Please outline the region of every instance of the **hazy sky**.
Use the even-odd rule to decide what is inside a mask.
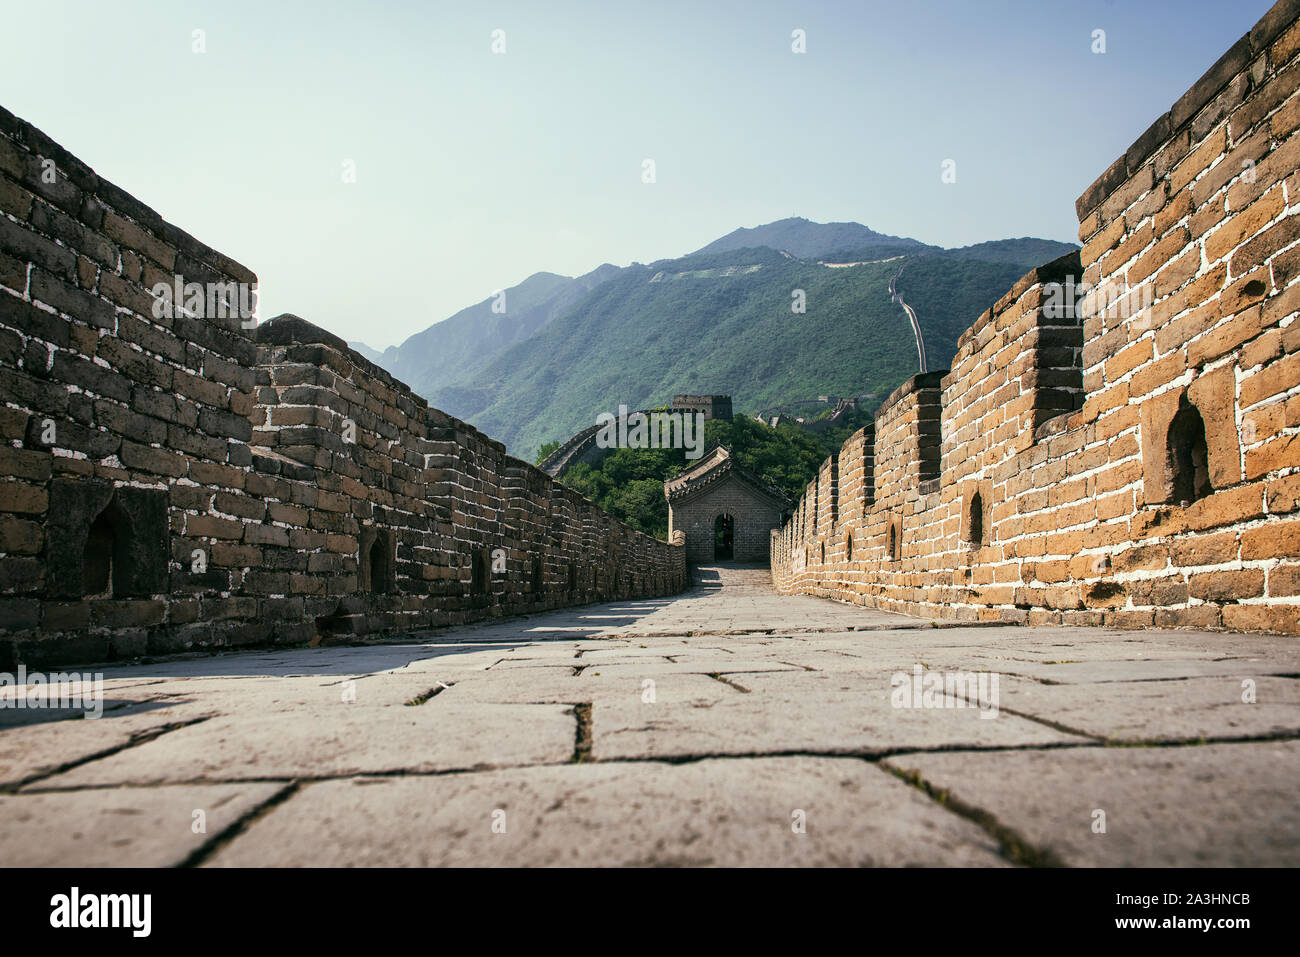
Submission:
[[[383,348],[541,269],[575,276],[607,261],[620,265],[685,254],[734,229],[796,215],[819,221],[858,221],[880,231],[951,247],[1017,235],[1076,241],[1075,198],[1270,7],[1268,0],[953,2],[555,2],[487,3],[77,2],[0,0],[0,102],[171,221],[258,272],[265,316],[292,311],[345,337]],[[956,184],[940,182],[944,159],[956,160]],[[795,29],[806,34],[806,54],[791,52]],[[656,183],[641,182],[645,159],[655,161]],[[1106,53],[1091,52],[1096,29],[1105,30]],[[494,29],[504,31],[505,53],[492,52]],[[356,182],[343,183],[346,160],[355,164]],[[194,53],[194,30],[202,30],[206,52]]]

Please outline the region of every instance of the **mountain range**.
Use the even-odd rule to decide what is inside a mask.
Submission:
[[[563,439],[594,422],[598,413],[666,404],[674,393],[729,393],[737,414],[826,394],[881,399],[918,369],[917,348],[907,315],[890,294],[890,281],[918,315],[931,369],[947,368],[959,334],[1027,271],[1079,247],[1035,238],[1004,239],[951,250],[877,232],[857,223],[818,223],[792,218],[730,233],[685,256],[619,268],[607,263],[576,279],[541,271],[381,352],[355,341],[351,346],[401,379],[436,406],[505,442],[512,453],[530,459],[544,442]]]

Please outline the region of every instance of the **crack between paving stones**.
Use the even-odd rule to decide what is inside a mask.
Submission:
[[[932,625],[928,623],[910,624],[865,625],[830,627],[800,627],[779,629],[790,634],[776,635],[777,629],[753,629],[703,630],[698,629],[643,632],[621,632],[616,635],[599,635],[595,638],[615,637],[622,639],[660,638],[690,638],[732,636],[756,636],[791,637],[795,634],[814,634],[831,633],[928,630],[934,626],[941,629],[956,627],[986,627],[973,624],[951,625]]]
[[[1300,730],[1272,732],[1264,735],[1221,736],[1217,737],[1193,737],[1162,739],[1138,739],[1106,738],[1102,740],[1105,746],[1112,748],[1171,748],[1194,747],[1221,744],[1234,744],[1280,742],[1300,740]]]
[[[576,720],[574,751],[570,763],[579,763],[590,762],[593,743],[592,722],[592,704],[588,702],[575,704],[572,711]]]
[[[876,765],[882,771],[893,775],[927,796],[940,807],[973,823],[998,842],[999,855],[1013,864],[1034,868],[1058,868],[1067,866],[1052,850],[1033,845],[1017,832],[1003,824],[991,813],[961,800],[948,791],[934,787],[918,771],[899,768],[881,762]]]
[[[1047,744],[1014,746],[947,745],[928,748],[886,748],[870,750],[829,749],[824,751],[803,749],[744,752],[713,752],[682,755],[642,756],[621,756],[596,759],[596,763],[605,764],[626,763],[647,763],[686,764],[709,760],[735,760],[801,757],[864,760],[871,763],[902,755],[934,753],[978,753],[1004,751],[1029,751],[1077,748],[1098,748],[1100,744],[1089,742],[1060,742]]]
[[[591,757],[590,710],[580,719],[575,736],[575,754],[569,760],[499,765],[484,764],[432,770],[400,769],[343,772],[336,774],[210,778],[194,778],[182,780],[122,781],[66,786],[34,787],[13,796],[105,790],[121,788],[138,789],[165,787],[228,785],[264,783],[322,783],[373,778],[430,777],[465,774],[497,773],[503,771],[566,767],[576,763],[601,764],[687,764],[710,760],[747,760],[797,757],[857,760],[876,763],[895,758],[929,754],[987,754],[1081,749],[1136,748],[1160,749],[1219,744],[1263,743],[1300,740],[1300,732],[1268,735],[1162,741],[1123,741],[1085,740],[1016,745],[983,745],[957,744],[928,747],[904,747],[858,750],[824,750],[795,749],[743,752],[703,752],[679,755],[652,755]],[[574,715],[580,707],[590,709],[591,703],[574,704]],[[574,760],[580,752],[584,756],[581,762]]]
[[[1002,670],[997,672],[1000,676],[1014,678],[1031,681],[1042,685],[1051,686],[1070,686],[1070,682],[1063,682],[1030,674],[1021,673],[1010,671]],[[950,669],[955,671],[962,670],[963,666],[952,666]],[[852,655],[851,657],[862,657],[860,656]]]
[[[1087,684],[1131,684],[1199,680],[1228,680],[1246,677],[1262,677],[1299,678],[1300,674],[1279,674],[1260,670],[1253,676],[1239,674],[1163,676],[1157,677],[1104,679],[1092,682],[1059,682],[1048,679],[1041,679],[1043,683],[1081,687]],[[1015,677],[1033,677],[1020,675],[1004,672]]]
[[[450,689],[456,682],[446,683],[439,682],[438,686],[420,694],[405,702],[403,706],[418,706],[422,705],[445,690]]]
[[[133,734],[126,742],[64,763],[52,769],[35,773],[21,780],[0,785],[0,794],[14,793],[36,782],[67,772],[90,762],[113,756],[119,753],[154,740],[170,732],[201,723],[210,719],[211,715],[205,715],[197,718],[170,723],[166,725]]]
[[[1160,739],[1144,738],[1117,738],[1106,735],[1089,732],[1009,707],[1000,705],[998,710],[1067,734],[1083,737],[1108,747],[1180,747],[1210,744],[1282,741],[1300,738],[1300,730],[1276,731],[1258,735],[1204,736]]]
[[[719,673],[708,673],[707,676],[733,688],[739,692],[749,694],[751,690],[725,677]]]
[[[485,764],[428,770],[402,768],[382,770],[350,771],[333,774],[209,778],[203,777],[178,780],[124,781],[33,788],[19,795],[86,792],[114,789],[143,789],[167,787],[300,783],[324,783],[373,778],[438,777],[450,775],[491,773],[538,768],[562,768],[576,763],[571,756],[569,760],[499,765]],[[908,748],[869,750],[833,750],[820,751],[800,749],[746,752],[711,752],[680,755],[588,757],[580,763],[595,764],[687,764],[710,760],[743,760],[797,757],[876,761],[898,756],[932,753],[979,753],[1005,751],[1027,751],[1102,747],[1092,742],[1063,742],[1052,744],[1015,746],[983,746],[957,745],[928,748]]]
[[[1106,743],[1105,736],[1091,733],[1062,724],[1051,719],[1039,717],[1026,712],[1022,712],[1004,705],[999,705],[998,710],[1039,724],[1062,733],[1083,737],[1102,744]]]
[[[270,813],[273,809],[286,801],[300,789],[298,780],[293,780],[240,817],[196,849],[177,865],[178,868],[195,868],[200,866],[222,848],[233,842],[235,838],[247,831],[255,822]]]

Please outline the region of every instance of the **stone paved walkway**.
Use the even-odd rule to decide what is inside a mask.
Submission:
[[[1183,632],[948,626],[770,590],[765,569],[700,569],[700,585],[679,599],[613,603],[443,632],[416,643],[196,657],[105,669],[105,717],[86,721],[57,713],[0,709],[0,860],[9,865],[576,865],[580,864],[851,865],[1300,865],[1300,644],[1290,638]],[[891,679],[918,666],[932,671],[998,674],[997,714],[987,685],[983,707],[894,707]]]

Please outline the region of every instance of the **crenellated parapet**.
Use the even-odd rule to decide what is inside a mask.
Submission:
[[[809,550],[772,563],[777,588],[936,617],[1139,627],[1178,626],[1300,633],[1300,500],[1300,335],[1300,205],[1295,202],[1300,160],[1300,2],[1279,2],[1086,191],[1077,203],[1083,249],[1028,273],[961,336],[949,372],[911,378],[880,408],[873,425],[874,487],[858,469],[867,445],[865,434],[853,436],[840,451],[837,489],[819,480],[817,495],[835,497],[842,547]]]
[[[233,260],[201,244],[72,157],[34,128],[0,109],[0,465],[0,665],[97,661],[182,651],[349,640],[365,635],[391,636],[468,621],[609,599],[671,594],[686,586],[685,550],[633,531],[469,425],[439,411],[333,335],[294,315],[257,324],[240,311],[257,276]]]

